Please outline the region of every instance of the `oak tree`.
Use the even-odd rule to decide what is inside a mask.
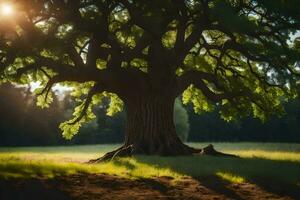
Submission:
[[[300,53],[292,39],[300,28],[300,14],[297,0],[140,0],[20,0],[11,2],[16,12],[9,16],[0,16],[0,59],[1,82],[9,81],[20,84],[37,81],[44,87],[37,90],[39,106],[47,106],[51,102],[53,85],[60,83],[71,87],[79,105],[74,112],[74,118],[60,126],[66,138],[71,138],[78,130],[82,124],[91,120],[95,117],[92,112],[94,106],[100,105],[103,98],[110,98],[110,105],[106,114],[111,115],[125,108],[127,115],[124,145],[118,149],[105,155],[103,159],[132,154],[185,155],[201,152],[182,143],[176,134],[173,119],[173,109],[175,98],[182,95],[184,103],[193,103],[195,112],[212,111],[216,105],[220,108],[220,116],[226,120],[230,120],[249,115],[265,120],[272,114],[283,112],[282,102],[296,96],[300,72]]]

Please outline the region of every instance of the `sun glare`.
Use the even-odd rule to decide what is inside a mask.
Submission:
[[[14,10],[13,11],[13,6],[9,4],[5,3],[6,4],[2,4],[1,7],[1,15],[4,16],[11,16],[12,15]]]

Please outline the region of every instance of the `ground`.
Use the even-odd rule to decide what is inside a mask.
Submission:
[[[113,162],[89,165],[83,163],[99,156],[99,152],[103,153],[116,147],[116,145],[107,145],[60,147],[9,148],[0,148],[0,199],[41,199],[45,200],[50,199],[146,199],[300,199],[300,144],[242,143],[217,143],[214,147],[227,153],[239,154],[242,158],[226,158],[205,156],[199,157],[174,157],[140,156],[132,158],[118,159]],[[204,146],[207,144],[190,144],[194,146]]]

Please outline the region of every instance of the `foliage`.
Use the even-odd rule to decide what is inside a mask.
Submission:
[[[165,96],[175,98],[183,93],[184,103],[192,102],[195,112],[211,111],[218,105],[220,117],[228,122],[248,115],[265,121],[273,115],[283,113],[283,102],[296,97],[300,73],[299,66],[300,54],[298,46],[299,40],[290,41],[291,36],[300,30],[300,18],[296,0],[253,1],[245,0],[188,0],[184,1],[172,0],[135,1],[121,0],[101,0],[51,1],[22,0],[15,2],[18,15],[10,19],[0,18],[0,70],[1,82],[9,81],[15,83],[24,84],[34,81],[40,81],[43,87],[38,98],[38,106],[47,107],[53,97],[51,91],[52,86],[59,83],[73,87],[78,105],[75,110],[73,119],[60,125],[66,138],[71,138],[85,122],[89,122],[94,118],[93,107],[101,103],[101,96],[107,96],[111,99],[107,114],[112,115],[122,110],[125,101],[132,101],[144,95]]]
[[[1,106],[0,119],[0,146],[9,146],[32,145],[50,145],[62,143],[61,137],[57,129],[60,121],[65,119],[63,115],[64,113],[62,102],[57,99],[56,96],[53,96],[53,107],[42,109],[35,106],[36,97],[32,95],[29,87],[18,87],[7,83],[0,86],[0,102]]]

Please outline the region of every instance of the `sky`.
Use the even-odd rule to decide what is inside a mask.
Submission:
[[[296,37],[300,37],[300,31],[297,31],[296,34],[292,35],[291,38],[292,42]]]
[[[54,91],[58,91],[58,93],[62,93],[61,94],[67,91],[71,91],[72,89],[71,87],[63,86],[59,84],[57,84],[51,89]],[[30,84],[30,91],[33,92],[38,88],[41,87],[40,82],[33,82],[31,83]]]

